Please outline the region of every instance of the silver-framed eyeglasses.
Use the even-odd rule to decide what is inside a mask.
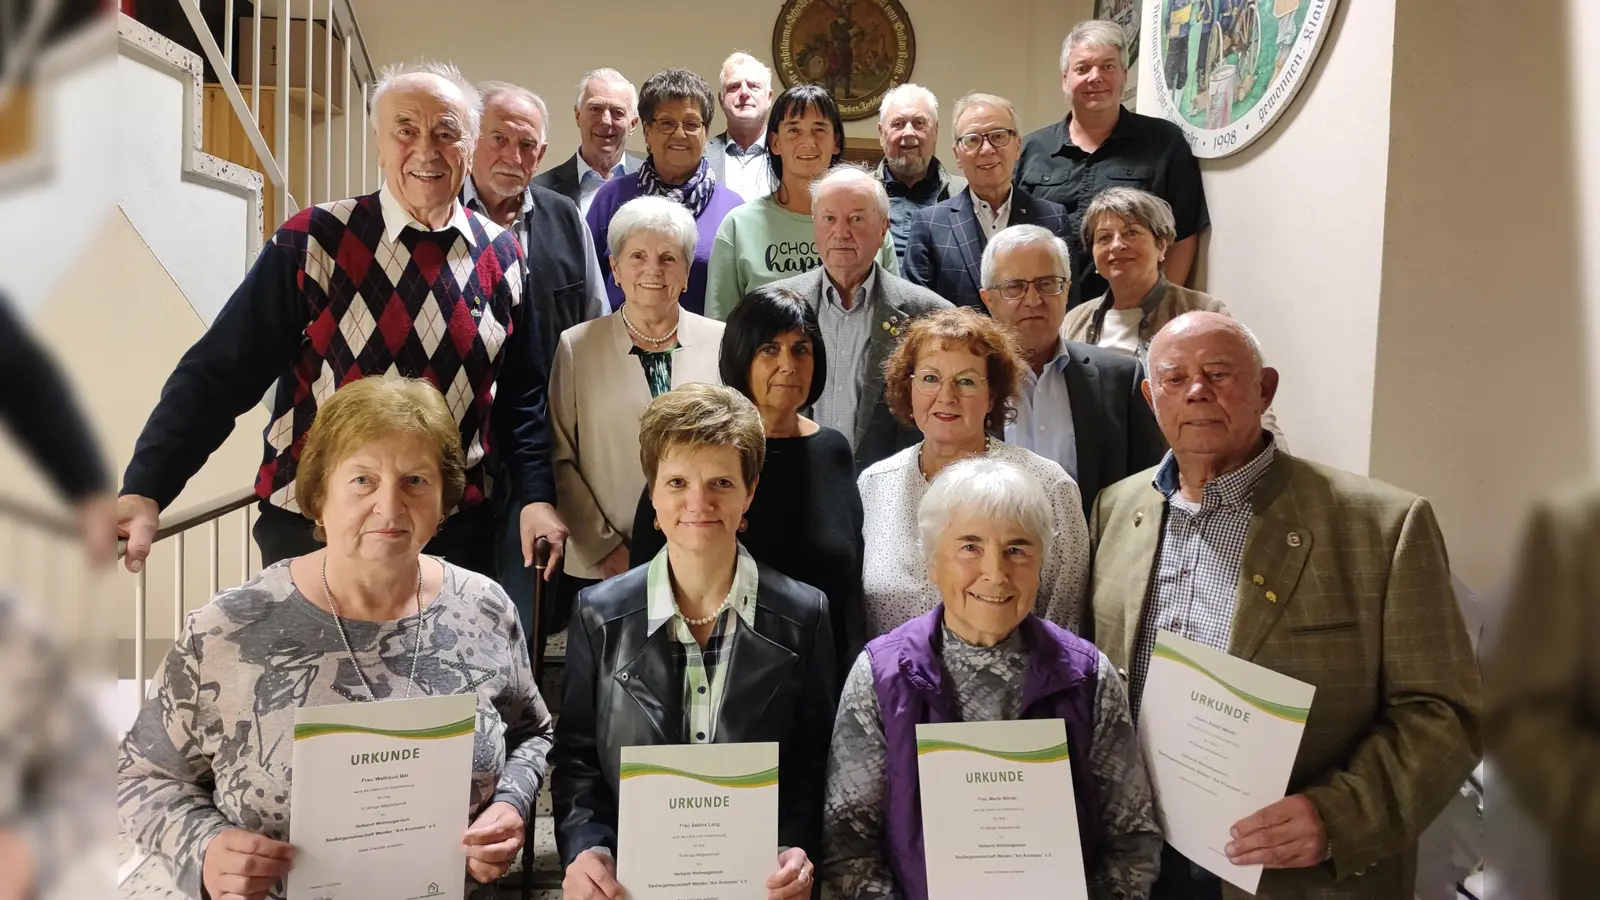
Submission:
[[[946,380],[951,383],[956,394],[962,397],[973,397],[987,380],[985,377],[972,374],[960,374],[947,379],[938,372],[930,369],[922,369],[913,373],[911,377],[912,385],[918,393],[929,396],[937,396]]]
[[[681,129],[686,136],[694,137],[700,134],[704,129],[704,123],[697,120],[688,120],[681,123],[670,119],[653,119],[649,126],[663,137],[669,137]]]
[[[975,132],[962,135],[958,138],[958,144],[964,150],[970,152],[978,152],[986,141],[997,150],[1006,147],[1017,134],[1013,129],[997,129],[987,132]]]
[[[995,287],[1002,299],[1009,301],[1018,301],[1025,297],[1030,285],[1042,296],[1057,296],[1063,293],[1069,280],[1061,276],[1043,276],[1032,280],[1015,279],[1002,282]]]

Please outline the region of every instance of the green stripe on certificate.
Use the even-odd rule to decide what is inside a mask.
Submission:
[[[1166,643],[1158,641],[1153,651],[1153,655],[1187,666],[1209,677],[1241,700],[1269,714],[1296,723],[1305,724],[1309,713],[1309,708],[1277,703],[1246,693],[1229,684],[1216,674]]]
[[[413,740],[434,740],[451,738],[473,733],[477,721],[475,716],[452,723],[429,728],[401,730],[397,729],[384,729],[337,723],[307,723],[297,724],[294,729],[295,741],[336,734],[355,734]]]
[[[1020,763],[1049,763],[1066,761],[1069,757],[1068,744],[1064,742],[1054,746],[1031,751],[1004,751],[985,748],[957,742],[934,739],[919,739],[917,743],[917,752],[919,756],[942,751],[962,751],[982,754],[1006,761]]]
[[[753,788],[766,787],[778,784],[779,769],[775,767],[745,775],[721,776],[696,773],[665,766],[646,763],[622,763],[619,776],[622,780],[646,776],[667,775],[685,778],[720,787],[731,788]]]

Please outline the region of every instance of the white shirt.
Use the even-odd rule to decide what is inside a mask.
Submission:
[[[386,182],[379,190],[380,209],[382,213],[385,235],[390,242],[397,241],[401,232],[408,226],[425,232],[440,231],[453,228],[471,245],[475,245],[475,239],[460,201],[453,201],[451,215],[445,225],[436,230],[419,221],[406,210]],[[492,234],[498,234],[498,225]]]
[[[1014,190],[1009,192],[1005,201],[997,209],[972,192],[971,196],[978,220],[984,231],[986,239],[991,238],[999,231],[1008,226],[1012,203],[1015,194]]]
[[[918,468],[921,443],[868,467],[857,479],[864,510],[863,598],[867,640],[873,638],[933,609],[941,599],[937,588],[929,580],[918,531],[918,507],[929,486]],[[1089,539],[1080,493],[1072,479],[1054,462],[1015,445],[990,440],[987,456],[1019,464],[1036,479],[1050,501],[1055,533],[1044,555],[1034,612],[1076,633],[1081,603],[1088,583]]]
[[[754,201],[771,193],[769,158],[764,131],[751,147],[741,152],[730,135],[725,148],[724,184],[748,202]]]
[[[602,177],[600,173],[588,165],[580,151],[575,156],[579,181],[579,202],[580,212],[586,218],[594,197],[602,186],[609,180]],[[625,173],[624,163],[620,162],[613,169],[610,177],[615,178]]]
[[[1140,347],[1139,325],[1143,317],[1143,311],[1139,306],[1128,309],[1111,309],[1106,312],[1098,345],[1105,348],[1116,350],[1131,356],[1138,356]]]

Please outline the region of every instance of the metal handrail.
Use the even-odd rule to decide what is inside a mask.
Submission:
[[[0,496],[0,517],[11,518],[57,537],[72,539],[78,535],[77,524],[69,517],[61,513],[31,504],[10,496]]]

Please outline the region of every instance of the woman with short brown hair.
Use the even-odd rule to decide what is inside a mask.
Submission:
[[[641,420],[640,459],[665,547],[648,563],[580,592],[569,631],[564,694],[552,783],[556,837],[568,900],[596,900],[622,894],[616,875],[617,838],[621,748],[640,745],[777,742],[781,769],[776,871],[766,884],[768,900],[795,900],[810,896],[820,845],[823,783],[834,718],[838,674],[826,598],[817,590],[754,560],[737,539],[756,488],[766,449],[762,421],[752,402],[730,387],[692,383],[656,397]]]
[[[1041,617],[1075,630],[1088,572],[1088,534],[1077,485],[1057,463],[994,437],[1012,416],[1025,362],[1012,331],[985,315],[965,307],[939,311],[911,322],[902,341],[885,361],[885,401],[898,420],[919,427],[924,441],[866,469],[857,480],[865,512],[863,582],[867,639],[871,639],[933,609],[941,598],[928,580],[926,564],[918,550],[917,507],[937,473],[956,461],[983,456],[1013,461],[1027,469],[1050,495],[1055,527],[1046,551],[1036,610]]]
[[[503,876],[520,848],[546,768],[552,721],[534,681],[518,614],[501,587],[486,577],[421,553],[463,491],[465,462],[456,423],[438,389],[425,381],[373,376],[342,387],[321,406],[303,444],[295,484],[300,508],[314,520],[325,549],[272,564],[245,585],[224,591],[189,616],[121,750],[117,796],[124,829],[142,848],[166,861],[183,896],[282,896],[282,880],[292,866],[289,817],[294,719],[296,708],[436,695],[476,694],[477,722],[470,796],[473,823],[464,836],[468,898],[494,897],[492,882]]]

